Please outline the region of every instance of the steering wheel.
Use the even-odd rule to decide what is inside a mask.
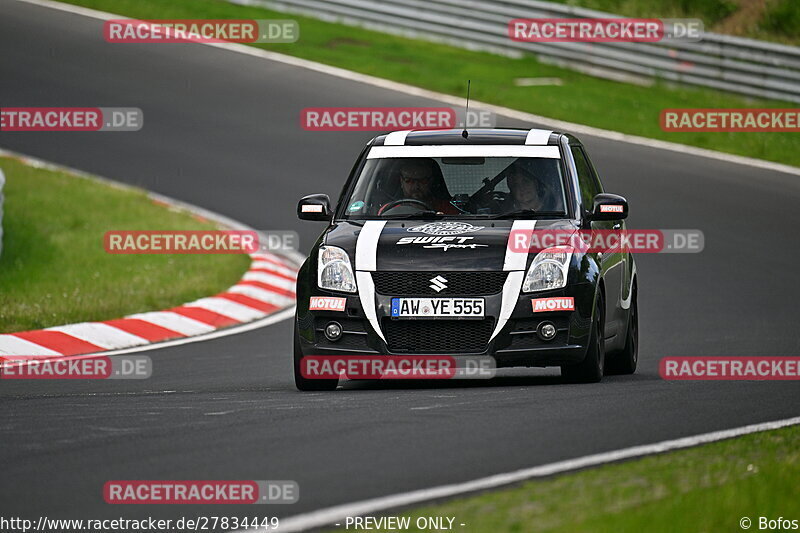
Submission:
[[[379,208],[378,213],[379,215],[386,211],[393,209],[393,208],[403,204],[415,204],[422,207],[427,211],[433,211],[433,209],[425,203],[416,199],[406,198],[391,201]]]

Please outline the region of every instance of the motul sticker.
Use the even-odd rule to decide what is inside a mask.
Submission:
[[[623,211],[623,206],[621,205],[601,205],[600,208],[600,212],[622,213]]]
[[[557,298],[541,298],[532,300],[532,308],[534,313],[538,312],[559,311],[574,311],[574,297],[559,297]]]
[[[306,204],[301,206],[301,212],[306,213],[322,213],[323,209],[323,205],[307,204]]]
[[[311,296],[309,310],[345,311],[346,298],[342,297],[312,297]]]

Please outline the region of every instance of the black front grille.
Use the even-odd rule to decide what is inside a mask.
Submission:
[[[389,348],[392,352],[439,353],[481,352],[486,349],[494,324],[494,319],[489,318],[481,320],[406,320],[385,318],[382,324]]]
[[[484,272],[480,271],[464,272],[445,272],[427,271],[403,272],[381,271],[372,273],[377,293],[393,296],[420,295],[439,295],[443,296],[460,295],[489,295],[501,292],[508,272]],[[435,282],[430,281],[439,275],[447,281],[441,282],[447,287],[437,292],[429,286]]]

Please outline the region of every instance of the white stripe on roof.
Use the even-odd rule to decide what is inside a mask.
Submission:
[[[552,134],[552,130],[532,129],[528,132],[525,143],[527,145],[547,145],[550,135]]]
[[[398,131],[392,132],[387,135],[384,140],[384,146],[400,146],[404,145],[408,133],[410,133],[410,130],[406,130],[404,131]]]
[[[558,159],[560,156],[558,146],[505,145],[427,145],[423,146],[373,146],[367,156],[368,159],[393,158],[442,157],[527,157],[550,158]]]

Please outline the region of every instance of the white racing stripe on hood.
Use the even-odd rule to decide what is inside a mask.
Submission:
[[[364,312],[372,327],[384,342],[386,342],[378,321],[375,304],[375,291],[371,271],[376,271],[378,240],[387,221],[366,221],[359,233],[356,245],[355,272],[358,294]]]
[[[525,242],[529,244],[536,224],[536,220],[514,220],[508,239],[503,268],[504,271],[524,270],[526,268],[528,255],[527,252],[517,251],[513,246],[512,239],[516,239],[518,235],[524,235],[527,240]]]
[[[373,328],[383,341],[387,342],[381,329],[377,317],[375,303],[375,291],[371,273],[362,271],[356,271],[356,280],[358,287],[359,298],[364,312]]]
[[[515,239],[517,234],[526,235],[528,244],[531,240],[531,236],[535,228],[536,220],[515,220],[509,233],[503,270],[510,271],[503,287],[501,308],[495,328],[489,340],[492,341],[505,325],[510,317],[518,301],[526,270],[528,253],[514,250],[512,246],[512,239]]]
[[[490,341],[495,338],[505,325],[514,309],[518,300],[525,274],[525,271],[514,271],[509,273],[503,287],[501,309],[496,326],[490,338]]]
[[[377,262],[377,252],[378,240],[387,221],[376,221],[370,220],[365,222],[358,236],[356,246],[355,269],[362,271],[375,271]]]

